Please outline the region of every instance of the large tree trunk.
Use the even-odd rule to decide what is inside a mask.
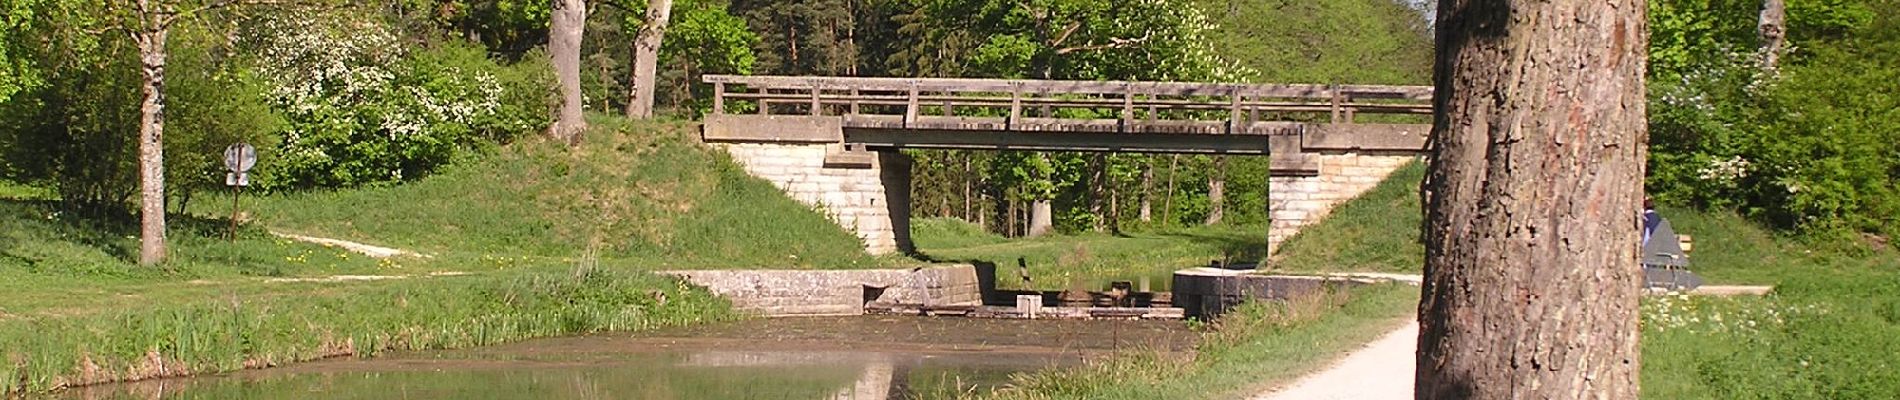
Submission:
[[[152,266],[163,262],[167,255],[163,147],[162,142],[164,123],[164,75],[168,50],[166,46],[168,31],[167,23],[159,13],[142,11],[140,29],[132,34],[138,47],[141,66],[142,92],[141,115],[138,146],[139,158],[141,232],[139,262],[142,266]],[[139,4],[140,10],[154,10],[150,4],[142,0]]]
[[[1645,97],[1646,29],[1644,0],[1461,0],[1440,3],[1435,79],[1437,113],[1430,145],[1433,151],[1422,194],[1427,210],[1424,229],[1427,253],[1419,320],[1421,328],[1417,360],[1416,399],[1626,399],[1638,397],[1638,240],[1646,147]]]
[[[1758,32],[1760,37],[1763,60],[1762,68],[1766,71],[1772,71],[1778,68],[1778,61],[1785,46],[1786,31],[1785,20],[1786,16],[1784,0],[1765,0],[1759,17]]]
[[[1203,224],[1207,225],[1214,225],[1220,223],[1224,217],[1224,205],[1226,161],[1224,156],[1214,156],[1213,165],[1209,172],[1208,187],[1209,211]]]
[[[577,145],[586,126],[583,113],[583,98],[581,86],[580,65],[581,47],[587,10],[583,0],[554,0],[551,14],[548,49],[557,79],[562,100],[554,122],[550,127],[550,137],[572,146]]]
[[[1053,227],[1053,212],[1051,200],[1034,200],[1031,207],[1029,225],[1026,232],[1026,236],[1033,237],[1042,236],[1051,232]]]
[[[672,0],[650,0],[648,4],[644,22],[636,37],[633,49],[633,67],[629,98],[625,112],[627,118],[642,119],[652,118],[653,114],[654,94],[657,60],[663,37],[668,25]]]

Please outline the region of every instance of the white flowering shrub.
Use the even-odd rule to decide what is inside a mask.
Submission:
[[[1651,28],[1648,114],[1650,141],[1648,192],[1664,203],[1734,210],[1777,227],[1830,237],[1822,242],[1841,242],[1855,230],[1892,235],[1900,230],[1900,130],[1900,98],[1892,97],[1894,57],[1883,59],[1840,39],[1882,31],[1871,24],[1873,10],[1858,2],[1816,2],[1788,5],[1789,44],[1774,67],[1766,63],[1769,54],[1757,47],[1755,19],[1761,3],[1739,0],[1663,0],[1649,3]]]
[[[272,80],[271,101],[287,120],[274,162],[261,170],[269,177],[258,181],[268,187],[338,187],[398,181],[420,177],[466,153],[546,127],[547,79],[536,73],[504,67],[487,58],[483,49],[453,41],[417,49],[381,23],[339,19],[316,15],[287,14],[256,21],[246,35],[260,71]],[[518,68],[532,70],[533,64]]]

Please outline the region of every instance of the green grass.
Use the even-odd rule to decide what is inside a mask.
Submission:
[[[197,201],[190,212],[172,215],[168,233],[172,257],[160,268],[135,267],[137,226],[131,214],[79,214],[63,211],[49,190],[9,183],[0,184],[0,293],[0,393],[39,392],[75,384],[227,370],[339,355],[371,355],[384,350],[466,347],[530,338],[612,330],[632,330],[736,317],[722,300],[646,271],[664,268],[864,268],[894,261],[866,257],[857,239],[810,208],[782,196],[771,184],[749,177],[720,151],[692,142],[690,124],[629,122],[595,119],[585,146],[573,151],[534,139],[517,143],[422,180],[400,185],[334,191],[280,194],[245,201],[248,218],[234,239],[226,239],[228,203]],[[418,250],[434,257],[373,259],[339,249],[276,239],[274,230]],[[276,278],[319,278],[341,274],[399,276],[407,279],[332,282],[284,281]],[[469,272],[469,276],[427,276],[440,271]]]
[[[1900,252],[1862,244],[1812,244],[1812,240],[1779,234],[1729,212],[1662,208],[1678,232],[1695,237],[1692,269],[1714,284],[1774,284],[1774,294],[1762,297],[1648,297],[1643,302],[1643,393],[1646,398],[1687,399],[1887,399],[1900,392],[1900,281]],[[1215,398],[1252,393],[1263,382],[1281,381],[1323,364],[1324,360],[1369,339],[1414,308],[1416,291],[1381,291],[1347,304],[1347,312],[1316,319],[1277,319],[1273,329],[1215,329],[1196,360],[1186,363],[1146,353],[1126,354],[1089,367],[1047,371],[1018,377],[1019,388],[994,395],[1011,399],[1074,398],[1104,399],[1169,398],[1187,395]],[[1416,236],[1421,218],[1417,190],[1424,166],[1411,164],[1367,194],[1337,207],[1329,217],[1286,241],[1272,267],[1286,271],[1352,271],[1419,272],[1424,254]],[[1117,256],[1218,254],[1204,243],[1163,235],[1136,235],[1130,239],[1101,236],[1061,237],[944,249],[931,252],[975,257],[1018,253],[1061,254],[1068,247],[1099,249]],[[1245,325],[1261,317],[1253,310],[1223,323]],[[1361,301],[1368,303],[1355,315],[1350,308]],[[1861,249],[1842,253],[1842,247]]]
[[[281,283],[273,295],[233,295],[144,297],[151,305],[75,315],[8,319],[0,324],[0,341],[17,368],[0,369],[0,392],[36,392],[83,384],[252,368],[336,356],[370,356],[386,350],[436,349],[485,345],[528,338],[650,328],[732,318],[724,302],[703,291],[655,275],[589,270],[569,273],[528,273],[462,277],[421,278],[372,283]]]
[[[286,194],[251,202],[259,223],[281,231],[411,249],[442,257],[464,257],[481,264],[480,256],[496,254],[555,259],[596,258],[602,265],[626,265],[639,268],[862,268],[878,265],[864,253],[857,239],[805,205],[789,199],[765,181],[749,176],[722,152],[693,142],[697,126],[681,123],[629,122],[611,118],[596,118],[581,148],[571,151],[549,142],[517,143],[485,158],[418,181],[394,186],[330,192]],[[207,211],[221,215],[227,211],[212,206]]]
[[[1359,197],[1339,205],[1319,223],[1305,227],[1298,233],[1283,242],[1271,266],[1275,269],[1289,271],[1304,271],[1420,272],[1423,264],[1423,246],[1417,239],[1422,220],[1421,209],[1417,190],[1425,169],[1423,163],[1413,162],[1397,170],[1384,181]]]
[[[1688,399],[1885,399],[1900,393],[1900,304],[1900,253],[1861,243],[1812,244],[1810,239],[1778,234],[1733,213],[1663,207],[1661,211],[1678,232],[1695,237],[1691,269],[1714,284],[1775,285],[1775,294],[1763,297],[1715,298],[1645,298],[1642,384],[1645,398]],[[1364,196],[1340,206],[1331,216],[1288,240],[1275,267],[1295,271],[1353,270],[1419,272],[1424,250],[1416,239],[1421,216],[1416,192],[1423,166],[1408,166]],[[1860,249],[1843,253],[1843,247]]]
[[[1317,369],[1400,324],[1416,308],[1417,288],[1393,285],[1379,285],[1285,302],[1251,303],[1226,316],[1207,329],[1191,360],[1152,351],[1129,352],[1081,367],[1041,371],[1016,377],[1012,386],[986,396],[997,399],[1215,399],[1245,398]]]
[[[995,263],[1005,276],[1013,276],[1019,257],[1027,263],[1035,287],[1039,289],[1067,289],[1073,285],[1102,286],[1109,280],[1131,280],[1149,276],[1158,285],[1165,285],[1172,272],[1181,269],[1207,265],[1212,261],[1251,261],[1259,259],[1265,248],[1265,227],[1220,225],[1118,235],[1089,233],[1009,240],[990,234],[971,224],[953,219],[924,219],[917,221],[913,236],[921,253],[931,259],[943,261]],[[1022,288],[1020,279],[999,279],[998,286],[1005,288]]]

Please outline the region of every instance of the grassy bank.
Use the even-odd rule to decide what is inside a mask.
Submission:
[[[1252,303],[1208,326],[1191,361],[1161,353],[1136,351],[1078,368],[1051,370],[1016,377],[1014,385],[986,396],[995,399],[1242,399],[1322,367],[1401,323],[1416,307],[1417,289],[1409,286],[1380,285],[1282,303]]]
[[[721,151],[696,143],[697,125],[595,118],[581,148],[570,150],[552,142],[517,143],[473,163],[464,163],[428,179],[396,186],[274,196],[251,202],[257,223],[282,231],[412,249],[439,257],[465,258],[477,265],[490,255],[557,259],[592,258],[604,265],[711,268],[846,268],[874,266],[856,238],[807,206],[790,199],[768,183],[748,175]],[[228,214],[227,205],[208,204],[192,211],[220,216]]]
[[[1417,239],[1422,221],[1421,208],[1417,190],[1425,169],[1423,163],[1413,162],[1397,170],[1385,180],[1359,197],[1339,205],[1319,223],[1302,228],[1299,233],[1285,240],[1275,257],[1273,268],[1289,271],[1323,271],[1420,272],[1423,264],[1423,246]]]
[[[0,292],[0,392],[37,392],[78,384],[257,367],[338,355],[370,355],[384,350],[462,347],[539,337],[684,324],[735,317],[723,301],[646,271],[664,268],[856,268],[876,265],[851,235],[808,208],[782,196],[766,182],[748,177],[719,151],[692,142],[688,125],[599,120],[579,151],[534,141],[514,144],[420,181],[393,186],[277,195],[246,201],[247,218],[234,239],[225,239],[229,203],[199,200],[169,225],[172,258],[160,268],[135,267],[137,221],[125,214],[77,214],[64,210],[44,188],[0,183]],[[270,230],[337,238],[417,250],[434,257],[369,258],[340,249],[276,239]],[[346,275],[389,279],[349,279]],[[450,271],[466,275],[435,276]]]
[[[150,305],[74,315],[21,318],[0,322],[0,338],[16,368],[0,369],[0,380],[9,391],[42,391],[77,385],[262,367],[335,356],[369,356],[383,351],[468,347],[532,338],[610,331],[636,330],[733,318],[726,305],[709,294],[651,274],[597,270],[566,273],[532,273],[482,276],[419,278],[379,282],[281,283],[267,293],[223,296],[148,298]]]
[[[1775,294],[1763,297],[1714,298],[1698,297],[1649,297],[1643,301],[1643,393],[1646,398],[1689,399],[1831,399],[1892,398],[1900,387],[1900,307],[1900,253],[1877,243],[1830,243],[1816,246],[1803,239],[1775,233],[1730,212],[1662,208],[1677,232],[1695,237],[1691,269],[1715,284],[1775,285]],[[1416,191],[1423,167],[1411,165],[1363,197],[1342,205],[1325,221],[1288,240],[1275,267],[1291,270],[1357,270],[1417,272],[1422,264],[1423,249],[1415,239],[1420,215]]]

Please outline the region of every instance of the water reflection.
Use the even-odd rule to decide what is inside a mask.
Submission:
[[[889,399],[948,397],[955,394],[986,391],[1008,382],[1009,374],[1078,363],[1117,349],[1134,348],[1179,351],[1192,347],[1192,336],[1176,321],[1040,321],[904,317],[839,317],[762,319],[635,335],[603,335],[539,340],[475,349],[397,354],[381,358],[324,361],[222,375],[79,388],[63,394],[72,399],[507,399],[530,398],[603,399]]]

